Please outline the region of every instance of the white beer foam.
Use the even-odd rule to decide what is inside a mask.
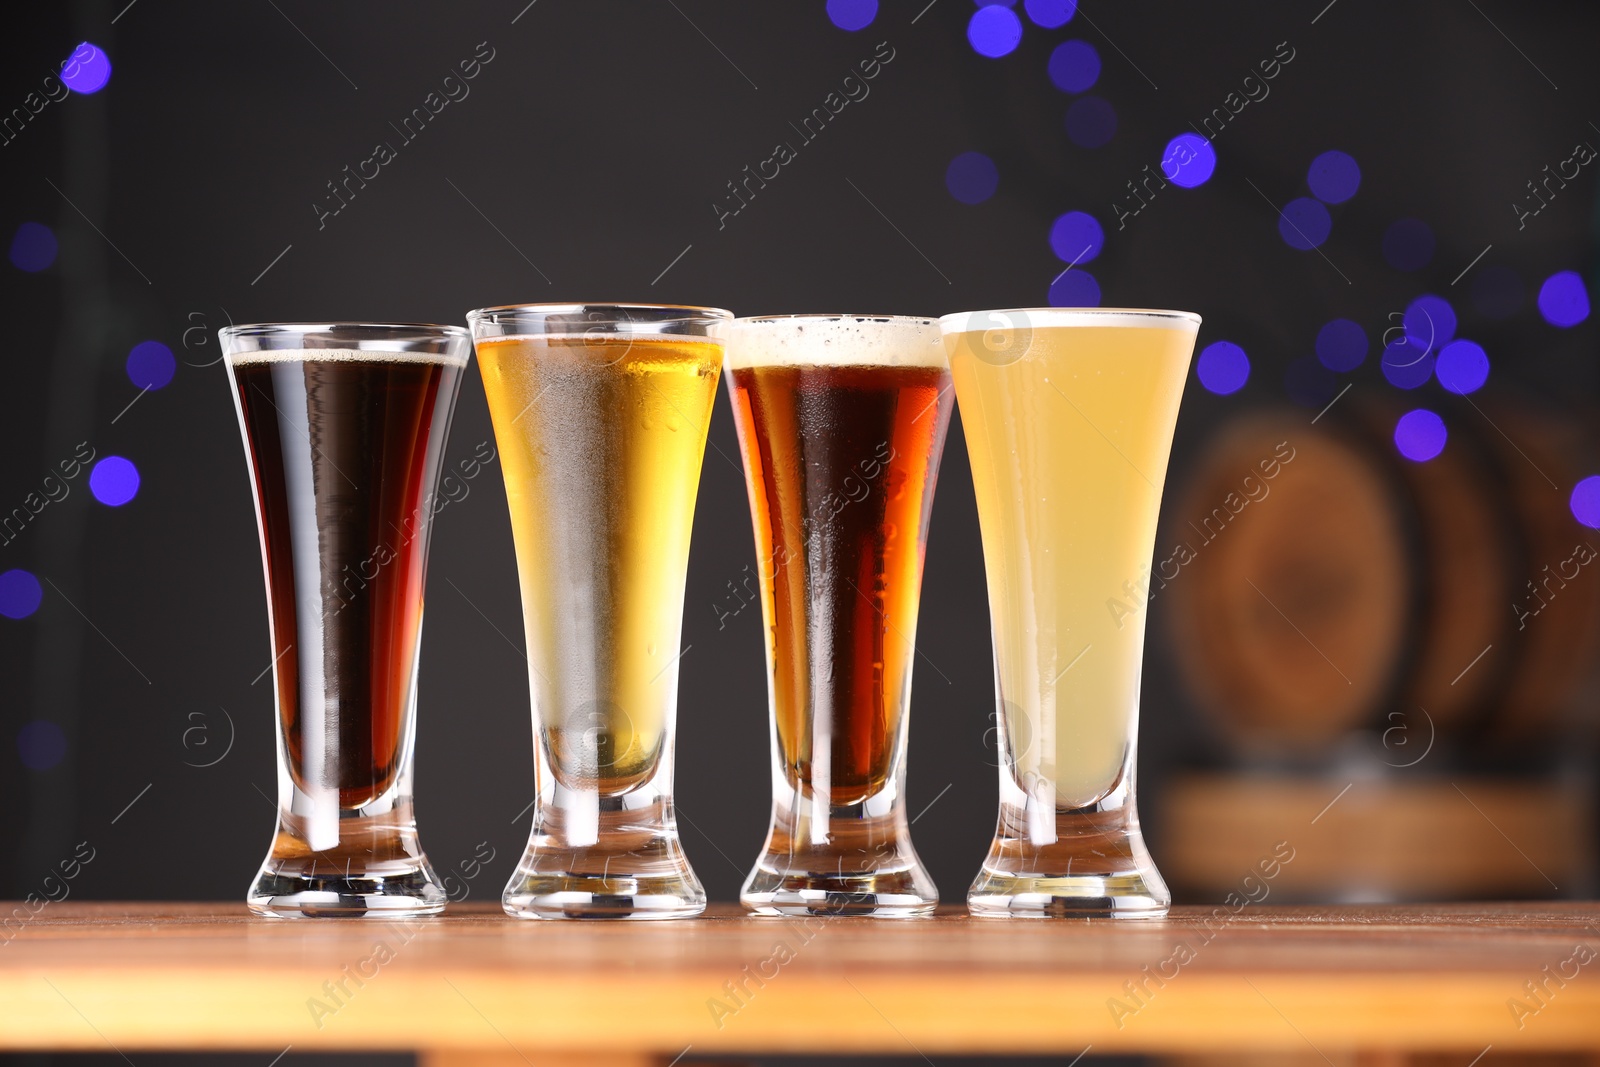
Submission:
[[[467,361],[465,355],[457,356],[445,353],[320,348],[316,349],[279,349],[229,353],[226,357],[232,365],[242,365],[299,362],[326,362],[415,363],[465,367]]]
[[[881,316],[799,316],[789,317],[735,319],[727,344],[725,368],[731,370],[770,365],[880,366],[944,368],[949,365],[936,319]]]
[[[945,334],[956,334],[1001,329],[1071,327],[1105,327],[1160,328],[1196,331],[1201,321],[1200,316],[1190,312],[1148,309],[1106,308],[1014,308],[946,314],[938,321]]]

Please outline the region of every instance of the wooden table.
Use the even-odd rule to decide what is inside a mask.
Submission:
[[[1481,1051],[1600,1050],[1600,904],[1501,904],[1413,907],[1179,909],[1162,922],[974,920],[954,908],[929,921],[759,920],[722,906],[693,921],[630,923],[512,921],[491,905],[461,905],[445,918],[405,922],[255,920],[238,904],[66,904],[47,905],[0,946],[0,1049],[420,1050],[431,1065],[691,1062],[700,1054],[847,1052],[898,1055],[973,1053],[1252,1052],[1334,1059],[1362,1050],[1435,1050],[1459,1053],[1462,1066]]]

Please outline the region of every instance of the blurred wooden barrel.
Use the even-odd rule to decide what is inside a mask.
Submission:
[[[1211,441],[1176,494],[1157,549],[1151,589],[1172,599],[1164,610],[1177,663],[1190,694],[1241,757],[1315,758],[1356,730],[1384,731],[1394,712],[1455,741],[1525,739],[1550,735],[1592,678],[1600,627],[1600,572],[1600,566],[1585,567],[1573,578],[1556,577],[1539,616],[1520,618],[1513,606],[1529,596],[1529,583],[1569,560],[1586,531],[1571,518],[1562,486],[1571,487],[1590,444],[1578,423],[1501,406],[1490,416],[1470,402],[1441,406],[1452,434],[1442,454],[1423,464],[1399,457],[1389,437],[1401,407],[1349,399],[1341,418],[1310,419],[1302,410],[1265,411],[1237,421]]]

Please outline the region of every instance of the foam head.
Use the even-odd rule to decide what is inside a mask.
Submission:
[[[234,366],[255,364],[301,362],[353,362],[434,364],[457,367],[465,367],[466,353],[374,350],[370,349],[318,348],[314,349],[271,349],[229,352],[225,358]]]
[[[937,320],[911,317],[842,315],[836,316],[784,316],[735,319],[727,345],[725,367],[731,371],[757,366],[891,366],[943,368],[948,365]]]

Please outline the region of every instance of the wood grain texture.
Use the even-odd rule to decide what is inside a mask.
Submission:
[[[649,923],[518,922],[488,904],[454,907],[447,917],[404,924],[343,920],[288,921],[251,918],[240,904],[49,904],[0,947],[0,1049],[411,1049],[521,1056],[607,1054],[615,1059],[722,1053],[850,1051],[900,1055],[993,1052],[1145,1052],[1414,1050],[1497,1051],[1600,1048],[1600,904],[1215,909],[1179,908],[1169,920],[1143,923],[977,920],[954,908],[929,921],[751,920],[724,906],[697,920]],[[1594,955],[1574,965],[1579,945]]]

